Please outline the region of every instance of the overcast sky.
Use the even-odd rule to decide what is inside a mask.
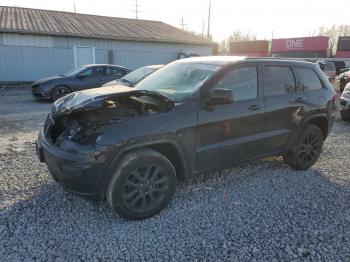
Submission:
[[[350,24],[350,0],[339,0],[335,1],[327,0],[250,0],[212,0],[212,13],[211,32],[215,40],[218,41],[227,38],[234,30],[249,31],[255,34],[260,38],[270,39],[273,31],[275,37],[295,37],[308,36],[311,31],[316,28],[322,26],[329,26],[335,24]],[[203,26],[203,19],[205,22],[205,33],[207,29],[208,0],[138,0],[141,12],[138,16],[142,19],[162,21],[175,26],[180,27],[181,17],[183,17],[188,29],[201,33]],[[0,0],[0,5],[7,6],[15,6],[26,7],[64,11],[73,11],[75,2],[77,12],[81,13],[101,15],[132,18],[136,15],[130,10],[134,10],[135,0]]]

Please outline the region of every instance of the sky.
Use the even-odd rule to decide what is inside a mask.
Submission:
[[[238,0],[212,0],[210,31],[215,41],[219,41],[228,38],[230,34],[236,30],[256,34],[259,39],[270,39],[273,33],[273,38],[298,37],[307,36],[315,29],[321,26],[330,26],[334,24],[350,24],[349,0],[338,0],[334,2],[327,0]],[[138,0],[140,13],[138,18],[142,19],[162,21],[177,27],[181,28],[181,17],[185,23],[185,29],[202,33],[204,23],[204,32],[207,33],[207,24],[209,0]],[[135,0],[0,0],[0,6],[14,6],[74,12],[74,2],[78,13],[134,18]],[[331,3],[335,3],[332,7]]]

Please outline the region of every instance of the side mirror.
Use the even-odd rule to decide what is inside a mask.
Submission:
[[[210,90],[206,103],[211,106],[213,105],[217,105],[230,104],[233,102],[233,95],[231,90],[227,89],[217,88],[213,88],[215,89]]]

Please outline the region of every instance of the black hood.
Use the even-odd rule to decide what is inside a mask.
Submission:
[[[63,76],[55,75],[57,76],[46,77],[38,80],[33,83],[33,85],[37,85],[49,83],[55,80],[58,80],[63,78]]]
[[[52,107],[52,111],[54,115],[59,116],[66,115],[74,112],[85,111],[89,111],[97,109],[103,107],[106,100],[124,96],[141,95],[149,95],[160,98],[161,101],[168,103],[170,102],[166,97],[160,94],[156,93],[120,85],[113,85],[115,86],[110,86],[91,89],[86,90],[72,93],[58,100],[54,103]]]

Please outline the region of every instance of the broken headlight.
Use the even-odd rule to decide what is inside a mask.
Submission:
[[[76,143],[82,146],[93,147],[100,144],[102,140],[102,136],[96,132],[96,129],[92,126],[87,125],[83,125],[76,121],[72,121],[70,122],[65,124],[66,129],[58,136],[55,143],[57,146],[61,146],[67,144],[66,142],[69,141],[75,143]]]

